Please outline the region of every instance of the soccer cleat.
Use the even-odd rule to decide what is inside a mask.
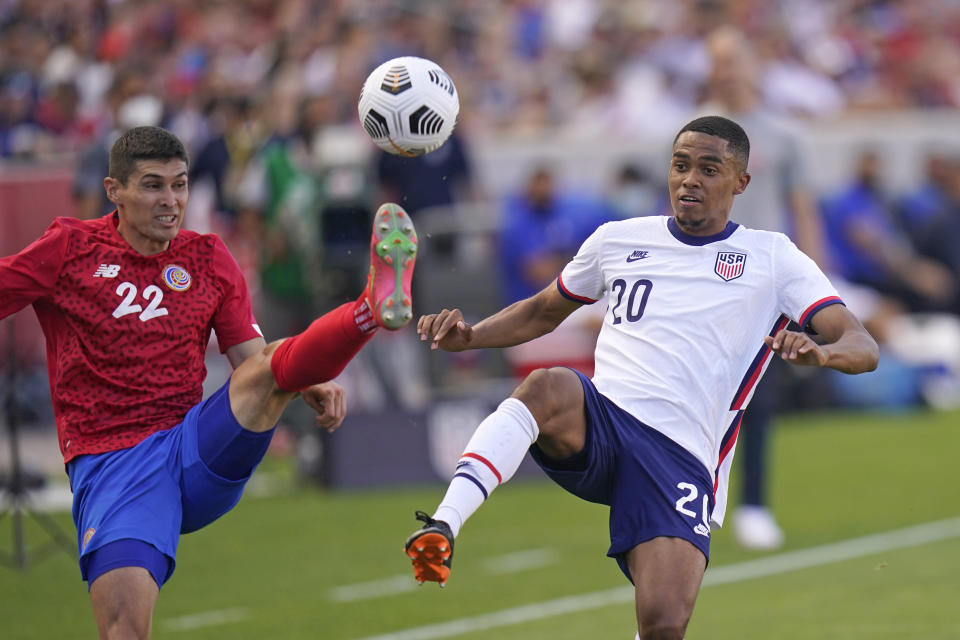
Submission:
[[[405,552],[411,559],[415,578],[420,586],[426,581],[438,582],[440,587],[444,587],[450,574],[453,552],[454,537],[448,523],[439,520],[435,520],[422,511],[415,511],[416,519],[425,523],[424,527],[416,531],[407,538],[405,545]]]
[[[386,203],[379,208],[375,216],[371,241],[371,261],[366,293],[368,303],[378,325],[389,330],[396,330],[405,326],[413,317],[412,308],[411,283],[418,246],[418,238],[411,218],[398,204]]]

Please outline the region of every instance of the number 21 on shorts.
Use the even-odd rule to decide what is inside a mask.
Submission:
[[[699,495],[699,491],[697,486],[693,484],[684,482],[679,482],[676,487],[684,494],[675,502],[675,507],[677,511],[687,517],[696,519],[698,514],[686,506],[696,501]],[[696,534],[708,537],[710,532],[709,517],[709,496],[704,494],[701,501],[702,506],[701,510],[700,521],[692,528]]]

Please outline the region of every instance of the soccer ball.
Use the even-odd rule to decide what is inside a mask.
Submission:
[[[459,98],[454,83],[444,70],[434,62],[418,57],[406,56],[388,60],[376,68],[367,78],[361,90],[358,105],[359,118],[363,127],[375,143],[387,153],[409,157],[423,155],[440,147],[452,134],[459,111]]]

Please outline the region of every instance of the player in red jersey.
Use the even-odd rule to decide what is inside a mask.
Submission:
[[[236,263],[219,237],[181,230],[188,196],[188,155],[179,139],[159,127],[139,127],[122,134],[111,150],[109,175],[104,181],[107,195],[118,210],[92,222],[58,217],[40,238],[17,254],[0,259],[0,319],[32,303],[46,337],[49,375],[60,444],[73,490],[81,573],[89,585],[91,602],[101,638],[149,638],[154,607],[162,584],[173,574],[178,537],[208,524],[235,505],[247,480],[264,455],[281,412],[298,393],[318,412],[317,425],[333,430],[345,417],[344,389],[331,381],[380,327],[399,330],[412,318],[410,288],[418,239],[410,219],[398,205],[386,204],[377,213],[373,230],[369,284],[359,298],[320,317],[300,335],[266,344],[255,322],[245,282]],[[212,330],[234,370],[229,382],[203,402],[204,352]]]

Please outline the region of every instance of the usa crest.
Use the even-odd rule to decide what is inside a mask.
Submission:
[[[715,273],[725,281],[730,281],[739,277],[743,274],[747,254],[738,252],[718,252],[715,267]]]
[[[172,264],[163,268],[162,274],[162,278],[165,284],[172,290],[180,292],[185,291],[190,288],[192,281],[190,274],[182,267],[178,265]]]

